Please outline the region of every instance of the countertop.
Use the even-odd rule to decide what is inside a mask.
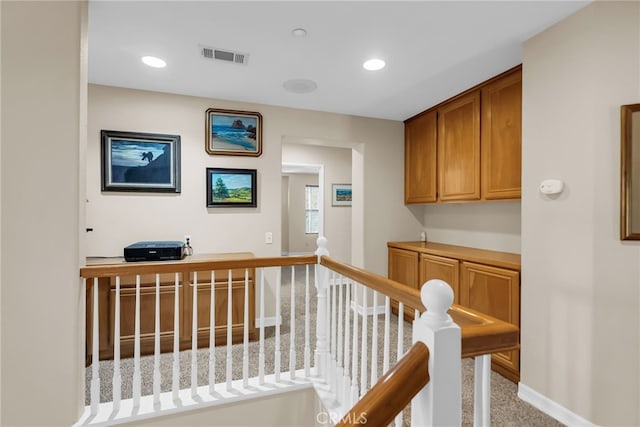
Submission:
[[[427,254],[483,264],[520,271],[521,269],[521,255],[516,253],[502,252],[440,243],[434,242],[412,241],[404,242],[388,242],[387,247],[394,248],[403,249]]]

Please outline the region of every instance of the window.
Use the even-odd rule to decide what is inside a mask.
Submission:
[[[305,188],[305,234],[319,234],[319,186],[307,185]]]

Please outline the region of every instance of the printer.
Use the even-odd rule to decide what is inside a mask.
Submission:
[[[124,248],[124,259],[129,262],[142,261],[176,260],[183,259],[185,255],[184,242],[180,241],[142,241],[130,245]]]

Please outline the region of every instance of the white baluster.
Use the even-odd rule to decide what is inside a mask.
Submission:
[[[430,280],[421,289],[422,302],[427,309],[418,320],[414,322],[413,335],[413,342],[421,341],[426,344],[429,349],[428,371],[430,378],[429,383],[416,395],[412,401],[411,419],[412,425],[430,426],[453,425],[461,425],[461,341],[460,328],[452,320],[447,312],[453,301],[453,291],[447,283],[441,280]]]
[[[249,270],[245,267],[244,299],[244,314],[243,325],[244,323],[243,332],[243,388],[248,388],[249,356],[249,288]]]
[[[350,354],[350,338],[351,334],[350,321],[350,316],[351,308],[350,310],[351,298],[351,281],[347,278],[345,285],[345,293],[344,314],[345,318],[344,335],[344,348],[343,363],[344,367],[343,382],[343,391],[341,403],[345,404],[344,406],[350,407],[351,398],[350,387],[351,382],[350,373],[350,362],[349,358]]]
[[[193,272],[193,276],[192,319],[192,335],[191,364],[191,393],[192,397],[197,396],[197,370],[198,326],[198,281],[197,272]]]
[[[121,373],[120,362],[121,358],[120,343],[121,345],[120,336],[120,321],[121,317],[120,298],[120,276],[116,276],[115,280],[116,284],[114,316],[114,373],[112,386],[113,390],[113,404],[114,412],[118,411],[120,407],[121,397]]]
[[[264,284],[265,276],[265,268],[261,268],[260,295],[260,309],[259,350],[259,384],[262,385],[264,384],[264,371],[265,365],[264,342],[265,335],[264,332],[264,296],[265,288]]]
[[[134,366],[132,390],[133,406],[135,408],[139,407],[141,392],[141,380],[140,357],[140,275],[136,275],[135,307],[134,346]]]
[[[227,343],[226,366],[226,388],[229,392],[232,388],[232,270],[228,268],[228,280],[227,303]]]
[[[404,353],[403,345],[404,339],[404,304],[401,302],[399,302],[398,307],[398,333],[396,361],[399,361],[402,357]],[[395,417],[395,427],[402,427],[403,423],[403,413],[402,411]]]
[[[274,371],[275,375],[275,381],[279,382],[280,380],[281,363],[280,332],[281,306],[281,267],[277,267],[276,272],[276,314],[275,337]]]
[[[337,296],[337,290],[336,273],[332,272],[333,279],[331,289],[331,339],[330,343],[331,355],[331,362],[330,366],[331,376],[331,390],[335,393],[337,393],[337,321],[337,306],[336,302]]]
[[[360,286],[357,282],[353,282],[353,328],[352,351],[352,367],[351,398],[349,406],[353,406],[358,400],[358,380],[357,378],[358,366],[358,313],[357,309],[358,305],[358,291]]]
[[[154,345],[154,363],[153,386],[153,395],[154,407],[160,404],[161,377],[160,368],[160,275],[156,273],[155,312]]]
[[[179,344],[180,340],[179,329],[180,325],[179,298],[179,273],[175,273],[175,282],[174,305],[174,329],[173,333],[174,337],[173,353],[172,380],[172,397],[175,402],[179,399],[180,377],[179,352]]]
[[[360,365],[361,369],[360,376],[360,396],[363,397],[367,390],[367,379],[368,341],[368,303],[367,299],[368,297],[367,293],[368,289],[365,285],[361,285],[363,302],[362,306],[363,310],[362,319],[362,330],[361,353],[361,361]]]
[[[337,401],[342,403],[343,395],[343,380],[344,372],[343,361],[344,357],[343,352],[344,351],[343,346],[344,337],[343,328],[343,293],[344,295],[343,286],[343,277],[339,274],[339,283],[334,283],[334,286],[339,286],[338,291],[338,299],[337,308],[338,314],[337,345],[336,359],[337,367],[336,377],[337,379]]]
[[[378,315],[377,311],[378,307],[378,292],[374,290],[373,293],[373,315],[372,324],[373,322],[372,331],[372,341],[371,364],[371,378],[370,385],[372,388],[377,381],[378,371],[377,373],[378,367]]]
[[[326,381],[327,377],[328,353],[329,353],[328,342],[328,326],[327,319],[328,311],[327,290],[329,278],[328,277],[328,271],[324,266],[320,265],[320,260],[321,256],[330,255],[327,246],[327,239],[323,237],[319,237],[317,241],[318,248],[315,253],[318,257],[318,264],[316,264],[315,273],[316,277],[315,284],[317,291],[317,310],[316,333],[315,365],[317,368],[318,375]]]
[[[98,293],[99,289],[97,276],[93,280],[93,311],[92,352],[92,369],[91,392],[91,414],[97,414],[100,401],[100,389],[99,366],[99,297]]]
[[[310,311],[310,286],[309,266],[307,263],[305,270],[305,333],[304,356],[304,363],[305,377],[310,377]]]
[[[295,341],[295,326],[296,322],[295,313],[295,266],[291,265],[291,275],[290,298],[290,339],[289,362],[290,379],[295,379],[296,362]]]
[[[491,386],[491,354],[480,355],[475,357],[474,382],[474,426],[490,427],[490,408]]]
[[[216,336],[215,323],[215,271],[211,271],[210,296],[210,310],[209,343],[209,393],[212,394],[215,392],[215,386],[216,382],[215,373],[216,362],[215,355],[215,340]]]
[[[389,370],[390,366],[390,317],[391,313],[390,302],[390,297],[385,295],[385,321],[384,328],[383,351],[383,372],[385,373]]]

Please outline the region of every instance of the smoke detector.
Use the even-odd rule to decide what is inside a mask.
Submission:
[[[200,53],[203,58],[208,59],[220,61],[233,63],[241,65],[247,65],[248,61],[249,54],[237,52],[226,49],[213,48],[213,47],[200,46]]]

